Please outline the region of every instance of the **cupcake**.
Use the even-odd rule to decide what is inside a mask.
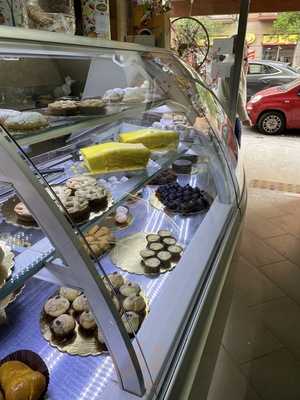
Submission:
[[[83,311],[79,318],[79,323],[82,328],[86,330],[92,330],[96,328],[96,322],[93,314],[89,311]]]
[[[171,262],[172,256],[170,252],[166,251],[161,251],[157,254],[157,258],[160,260],[161,264],[161,267],[164,268],[170,268],[171,264]]]
[[[166,230],[161,230],[159,231],[158,232],[159,237],[160,235],[161,240],[165,239],[166,238],[172,237],[172,235],[170,231]]]
[[[164,245],[161,243],[153,243],[149,245],[148,246],[149,250],[151,250],[155,252],[155,253],[159,253],[158,252],[163,250],[164,249]]]
[[[160,271],[161,263],[159,259],[155,257],[151,257],[153,258],[149,258],[144,261],[144,268],[146,273],[149,274],[158,274]]]
[[[153,250],[147,249],[145,249],[140,251],[140,255],[142,259],[142,263],[146,260],[150,258],[155,257],[155,253],[156,254]]]
[[[127,332],[130,334],[136,333],[139,327],[140,323],[140,319],[139,315],[134,312],[130,311],[128,311],[123,314],[121,318]]]
[[[56,297],[50,299],[46,302],[44,306],[44,310],[46,314],[52,317],[57,317],[61,315],[66,313],[70,306],[70,301],[65,298],[61,296],[54,296]]]
[[[84,294],[82,294],[74,300],[72,305],[74,310],[77,312],[89,311],[89,306],[87,298]]]
[[[176,243],[177,243],[175,239],[171,237],[166,237],[168,238],[164,238],[162,241],[163,244],[166,249],[170,246],[176,245]]]
[[[170,245],[167,250],[171,254],[172,258],[172,261],[178,261],[180,259],[182,251],[183,251],[182,247],[178,245]]]
[[[123,307],[125,311],[133,311],[138,313],[144,311],[146,307],[146,304],[143,298],[144,297],[133,295],[128,297],[123,301]]]
[[[71,302],[72,302],[79,296],[80,296],[81,293],[82,292],[76,289],[65,287],[61,287],[59,292],[60,296],[64,297],[65,298]]]
[[[150,244],[155,243],[159,243],[160,241],[160,236],[156,234],[150,234],[146,236],[147,244],[148,242],[148,248]]]
[[[137,295],[140,293],[141,289],[139,285],[137,283],[133,282],[128,282],[126,283],[120,287],[120,292],[123,296],[127,297],[133,295]]]
[[[60,338],[65,338],[73,334],[76,326],[74,318],[70,315],[66,314],[62,314],[53,320],[50,327],[54,335]]]

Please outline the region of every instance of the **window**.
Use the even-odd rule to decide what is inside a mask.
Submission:
[[[277,72],[277,70],[271,66],[262,64],[250,64],[249,66],[249,70],[248,74],[273,74]]]

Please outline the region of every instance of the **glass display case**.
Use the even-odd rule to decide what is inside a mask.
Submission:
[[[193,392],[194,382],[202,377],[201,392],[206,392],[215,356],[206,357],[212,335],[222,331],[222,324],[216,324],[221,306],[223,318],[227,310],[223,296],[231,275],[233,259],[241,233],[245,202],[244,174],[232,128],[216,98],[195,75],[169,51],[134,45],[71,37],[27,30],[0,28],[0,117],[1,125],[0,148],[0,193],[1,213],[0,246],[0,360],[17,351],[26,349],[38,354],[45,363],[50,381],[46,389],[49,399],[119,399],[187,398],[183,391]],[[1,373],[6,364],[0,361],[0,387],[5,396],[8,390]],[[214,348],[218,347],[219,340],[214,340]]]

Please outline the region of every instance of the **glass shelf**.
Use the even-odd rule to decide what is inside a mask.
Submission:
[[[55,250],[47,238],[44,238],[38,242],[28,249],[24,250],[20,254],[16,255],[14,261],[15,265],[14,266],[12,275],[9,279],[0,290],[0,300],[4,299],[6,296],[22,287],[28,279],[38,272],[45,264],[51,260]]]

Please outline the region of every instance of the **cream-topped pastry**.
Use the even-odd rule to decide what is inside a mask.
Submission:
[[[0,122],[3,123],[10,117],[17,116],[22,113],[20,112],[15,110],[5,109],[0,109]]]
[[[8,117],[5,121],[5,126],[9,129],[20,131],[34,130],[49,126],[48,125],[48,120],[46,117],[41,114],[37,112],[22,112],[18,114]]]

